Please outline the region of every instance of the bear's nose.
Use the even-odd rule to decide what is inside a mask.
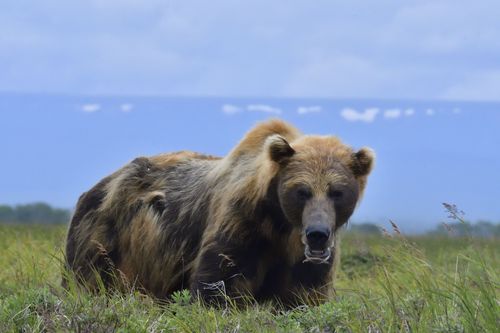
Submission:
[[[322,250],[326,247],[326,243],[330,236],[330,230],[327,226],[321,225],[313,225],[308,227],[307,227],[305,232],[308,244],[311,249],[316,250]]]

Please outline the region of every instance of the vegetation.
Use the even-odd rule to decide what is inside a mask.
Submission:
[[[467,222],[456,222],[448,224],[442,224],[438,226],[435,230],[430,232],[432,234],[444,235],[449,235],[453,237],[468,237],[466,236],[489,238],[500,238],[500,224],[494,224],[488,221],[479,221],[474,224]]]
[[[336,295],[328,302],[319,306],[305,305],[296,309],[284,310],[272,304],[254,305],[238,309],[230,305],[222,309],[207,308],[192,300],[187,292],[176,293],[171,302],[159,302],[133,291],[125,294],[91,295],[72,287],[67,291],[60,287],[61,263],[66,227],[43,225],[0,225],[0,332],[116,332],[301,332],[496,332],[500,323],[500,249],[498,239],[447,237],[436,235],[406,238],[396,232],[392,235],[378,236],[355,233],[347,233],[342,240],[342,261],[336,284]]]
[[[54,224],[68,223],[71,214],[69,210],[54,208],[45,203],[33,203],[31,204],[18,205],[16,206],[0,205],[0,222],[9,223],[18,223],[31,224],[35,223]]]
[[[362,223],[360,224],[351,224],[347,227],[348,231],[349,232],[358,234],[375,235],[382,235],[382,229],[376,225],[371,223]]]

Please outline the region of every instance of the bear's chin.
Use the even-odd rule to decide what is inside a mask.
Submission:
[[[311,250],[309,246],[307,245],[306,245],[304,253],[305,259],[303,262],[310,262],[314,264],[328,264],[330,259],[332,256],[332,248],[329,247],[323,250],[324,251],[319,251]]]

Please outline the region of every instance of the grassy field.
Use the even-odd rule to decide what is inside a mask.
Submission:
[[[66,228],[59,226],[0,226],[0,332],[130,332],[366,332],[498,332],[500,328],[500,240],[459,239],[428,237],[405,238],[397,234],[393,236],[373,237],[352,234],[344,235],[342,243],[342,262],[336,285],[336,296],[327,303],[319,306],[307,306],[285,311],[277,309],[270,304],[239,309],[229,306],[224,309],[210,309],[191,301],[188,293],[180,293],[174,296],[171,303],[161,304],[139,293],[121,294],[109,296],[91,295],[74,290],[66,291],[60,287],[61,263]]]

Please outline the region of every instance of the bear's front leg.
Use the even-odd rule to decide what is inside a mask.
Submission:
[[[223,306],[228,304],[228,302],[234,302],[238,304],[243,304],[253,299],[256,283],[258,279],[257,273],[258,257],[257,253],[253,252],[252,246],[240,244],[233,244],[227,240],[223,242],[219,239],[206,246],[199,255],[195,269],[193,273],[190,287],[192,295],[197,295],[201,300],[208,304],[218,306]]]

